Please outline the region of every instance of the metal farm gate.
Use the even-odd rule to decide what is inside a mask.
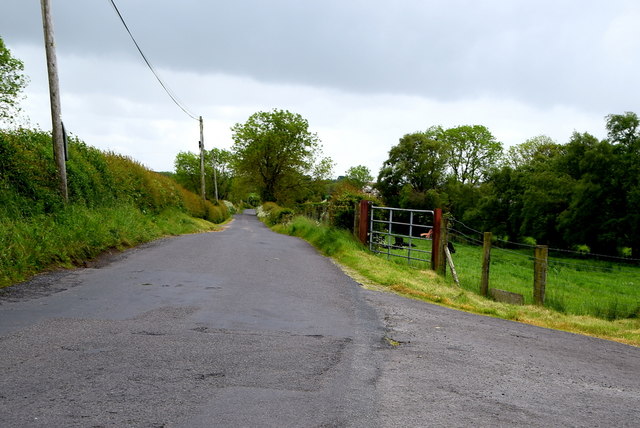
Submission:
[[[388,258],[394,257],[405,258],[408,262],[415,261],[427,262],[434,266],[434,248],[438,248],[440,233],[440,210],[417,210],[369,206],[369,225],[368,229],[369,247],[371,251],[380,254],[386,254]]]

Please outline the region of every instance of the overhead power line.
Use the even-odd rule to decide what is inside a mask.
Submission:
[[[190,112],[187,108],[178,98],[168,86],[160,77],[143,52],[140,47],[133,35],[116,5],[114,0],[108,0],[111,4],[121,21],[123,25],[136,47],[146,64],[151,71],[154,75],[162,87],[175,104],[184,112],[194,120],[200,120],[196,115]]]

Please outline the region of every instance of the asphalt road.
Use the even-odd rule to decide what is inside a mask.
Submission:
[[[158,241],[113,257],[90,268],[50,273],[0,295],[0,427],[211,427],[216,426],[249,427],[570,426],[640,426],[640,348],[454,311],[385,293],[364,290],[303,241],[271,232],[251,215],[239,215],[224,232],[190,235]]]

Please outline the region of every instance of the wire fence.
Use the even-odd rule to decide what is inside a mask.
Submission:
[[[549,248],[549,256],[546,260],[547,276],[545,306],[564,312],[580,315],[590,315],[610,319],[632,318],[640,317],[640,259],[605,255],[558,248]],[[490,271],[490,287],[520,294],[524,297],[525,303],[533,303],[533,266],[536,259],[534,252],[536,246],[493,237],[492,241]],[[457,220],[450,219],[449,240],[453,242],[457,250],[453,257],[461,284],[465,288],[478,291],[482,265],[482,247],[484,233],[472,228]]]

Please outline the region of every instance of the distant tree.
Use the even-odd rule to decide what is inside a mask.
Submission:
[[[195,193],[200,193],[200,160],[199,155],[191,152],[181,152],[176,155],[174,162],[175,174],[175,178],[178,183],[187,189]]]
[[[606,124],[609,140],[614,146],[614,152],[618,159],[614,182],[618,191],[622,190],[619,205],[621,209],[618,220],[619,233],[623,240],[625,245],[632,248],[633,257],[640,258],[640,120],[635,112],[626,112],[622,114],[611,114],[606,117]]]
[[[476,185],[485,179],[493,168],[497,167],[502,155],[502,146],[485,126],[477,125],[473,126],[463,126],[447,129],[443,135],[449,150],[448,162],[453,178],[463,184]]]
[[[245,123],[238,123],[232,127],[234,143],[232,149],[235,156],[235,169],[237,173],[254,184],[260,193],[263,201],[288,201],[305,197],[301,189],[308,189],[313,182],[314,175],[326,175],[328,167],[333,163],[328,159],[317,161],[320,153],[319,139],[315,133],[310,132],[307,120],[300,115],[284,110],[275,109],[269,112],[258,112],[249,117]]]
[[[384,162],[379,174],[377,186],[386,202],[389,204],[398,206],[401,199],[418,201],[424,199],[408,196],[413,192],[421,194],[439,187],[444,181],[448,158],[448,146],[442,137],[443,132],[441,127],[432,127],[426,131],[407,134],[400,139],[398,144],[390,149],[388,159]]]
[[[640,140],[640,120],[635,112],[626,112],[623,114],[611,114],[606,116],[606,125],[610,142],[614,144],[621,144],[628,147],[635,146]]]
[[[211,200],[215,198],[214,166],[215,164],[219,199],[229,199],[232,186],[233,175],[232,166],[232,155],[230,151],[223,149],[214,148],[209,151],[205,151],[205,186],[207,198]],[[174,177],[179,184],[191,191],[198,194],[200,193],[200,182],[201,178],[200,167],[200,155],[190,152],[181,152],[176,155],[174,162],[175,173]]]
[[[350,167],[346,172],[345,179],[356,188],[361,189],[366,185],[374,180],[368,167],[361,165]]]
[[[26,87],[28,80],[23,73],[24,67],[22,61],[13,57],[10,51],[6,46],[2,38],[0,36],[0,121],[12,121],[20,111],[19,104],[22,90]]]
[[[563,147],[546,135],[541,135],[527,140],[521,144],[509,147],[506,154],[506,161],[508,165],[515,169],[521,168],[527,166],[532,167],[537,164],[546,162],[560,153]]]
[[[575,184],[569,199],[569,206],[562,212],[558,213],[558,229],[568,244],[586,244],[595,252],[610,254],[616,254],[618,227],[618,220],[624,210],[620,203],[624,198],[624,191],[617,183],[619,160],[615,155],[614,146],[607,141],[599,141],[587,132],[582,134],[575,132],[567,146],[567,152],[561,167],[574,179]]]

